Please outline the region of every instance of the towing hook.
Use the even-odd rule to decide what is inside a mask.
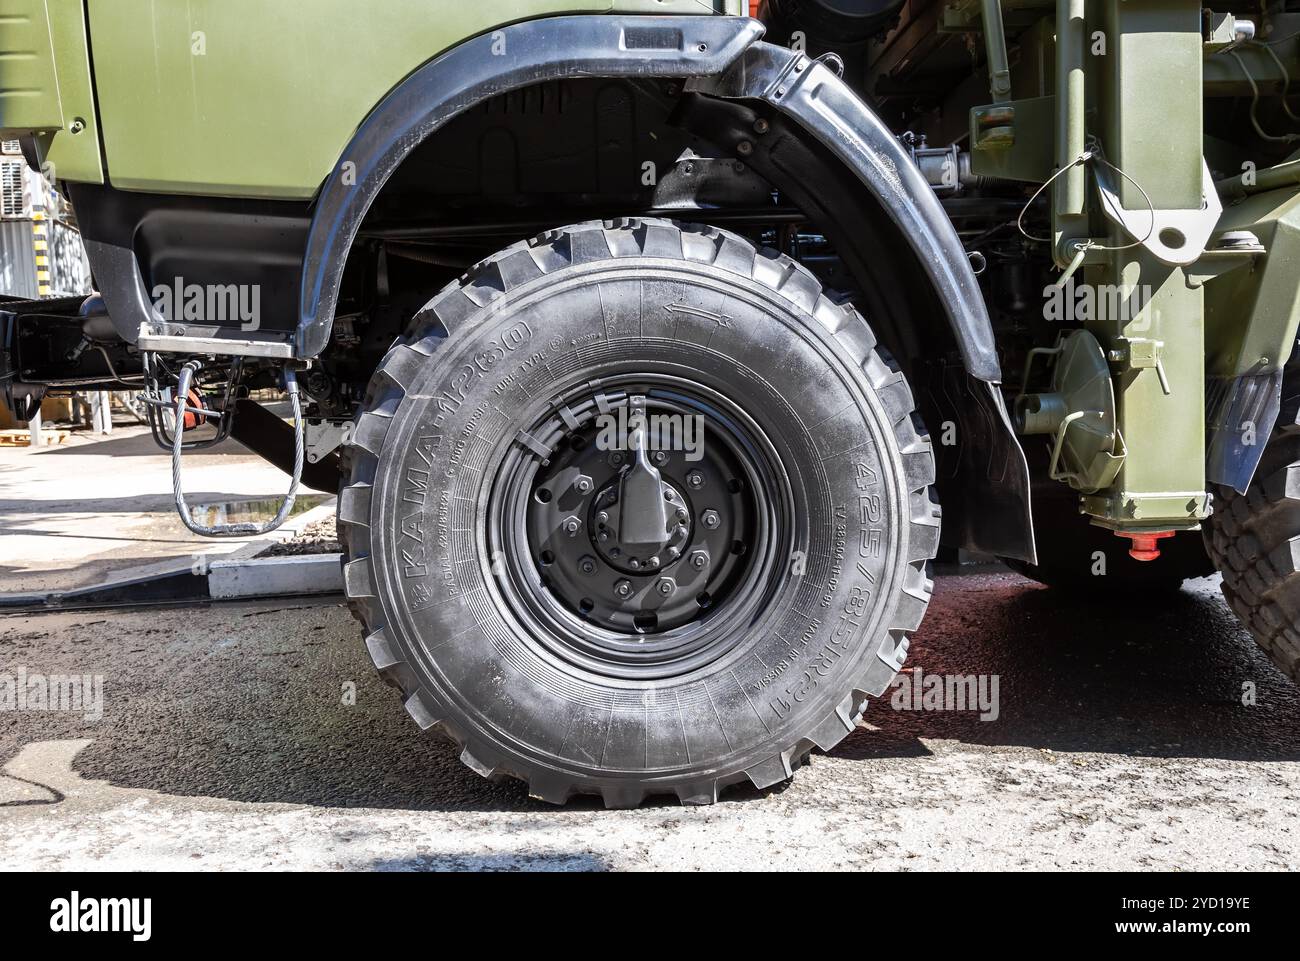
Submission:
[[[1128,532],[1119,531],[1115,532],[1118,536],[1130,539],[1132,543],[1129,553],[1136,561],[1147,562],[1157,560],[1160,556],[1160,550],[1159,541],[1163,539],[1173,537],[1176,532],[1171,530],[1163,531]]]

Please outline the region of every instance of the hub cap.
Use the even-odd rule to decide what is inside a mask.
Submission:
[[[569,659],[614,677],[663,676],[698,666],[729,651],[771,593],[789,535],[789,487],[770,443],[740,409],[707,387],[662,375],[630,375],[585,385],[552,402],[527,430],[520,432],[494,486],[488,520],[489,545],[504,567],[498,580],[512,609],[539,629],[531,632]]]

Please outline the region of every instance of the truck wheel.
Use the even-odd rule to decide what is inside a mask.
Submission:
[[[938,545],[939,511],[931,496],[934,459],[903,376],[882,359],[862,316],[825,295],[812,275],[793,261],[726,232],[650,220],[578,224],[513,246],[486,260],[430,301],[377,369],[351,440],[351,476],[340,497],[339,518],[348,527],[347,594],[366,629],[366,645],[382,677],[400,689],[411,718],[454,739],[467,766],[487,777],[516,776],[540,799],[561,804],[575,793],[600,794],[608,807],[635,806],[651,793],[670,793],[688,803],[712,803],[722,787],[747,779],[761,789],[785,780],[813,746],[828,750],[841,740],[900,667],[932,593],[925,567]]]
[[[1203,527],[1206,546],[1223,577],[1222,591],[1230,606],[1283,673],[1300,683],[1300,428],[1294,416],[1283,416],[1274,430],[1253,479],[1244,495],[1228,487],[1214,486],[1214,511]],[[1295,376],[1288,370],[1286,385],[1295,394]],[[1294,399],[1283,411],[1296,409]]]

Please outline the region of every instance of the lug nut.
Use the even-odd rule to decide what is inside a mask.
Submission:
[[[667,462],[668,456],[666,452],[662,451],[656,451],[653,456],[654,463],[661,465]]]
[[[596,571],[597,565],[595,559],[590,556],[583,556],[579,562],[579,568],[582,573],[590,575]]]
[[[616,467],[621,466],[624,462],[624,456],[622,452],[617,452],[617,451],[610,454],[608,459],[610,464]]]
[[[706,510],[702,516],[701,520],[706,529],[713,530],[717,528],[720,524],[720,518],[718,514],[715,510]]]
[[[709,558],[705,552],[701,551],[695,551],[690,555],[689,560],[692,567],[697,570],[702,570],[707,566]]]
[[[687,482],[690,487],[694,489],[699,489],[703,487],[705,483],[705,478],[702,472],[698,470],[692,470],[687,476]]]
[[[675,582],[670,578],[664,577],[657,582],[657,590],[661,595],[666,596],[673,594],[676,589]]]
[[[569,537],[576,536],[581,529],[582,523],[576,516],[570,516],[563,521],[562,528]]]
[[[625,579],[621,579],[615,583],[614,588],[616,594],[620,597],[626,598],[631,595],[633,589],[631,582]]]
[[[581,494],[588,494],[593,488],[593,483],[591,477],[584,475],[579,475],[575,480],[573,485],[575,490]]]

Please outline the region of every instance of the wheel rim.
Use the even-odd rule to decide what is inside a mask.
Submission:
[[[587,382],[557,396],[518,433],[494,481],[487,514],[487,541],[505,606],[538,642],[569,662],[604,676],[647,680],[690,672],[725,656],[744,638],[783,582],[791,537],[792,499],[789,480],[772,443],[745,410],[708,384],[662,374],[637,372]]]

